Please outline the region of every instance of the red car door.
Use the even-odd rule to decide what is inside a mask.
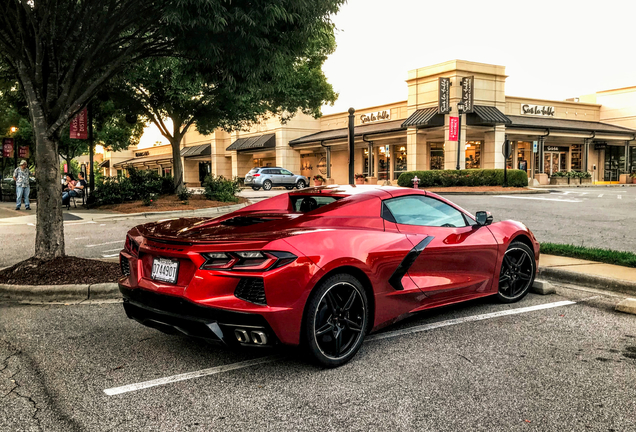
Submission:
[[[414,258],[408,268],[408,274],[416,285],[426,294],[425,307],[433,306],[479,296],[492,292],[494,275],[497,261],[497,244],[495,238],[487,227],[478,225],[456,208],[438,199],[422,195],[409,195],[383,201],[387,209],[385,219],[394,218],[389,222],[395,222],[397,230],[406,234],[414,247]]]

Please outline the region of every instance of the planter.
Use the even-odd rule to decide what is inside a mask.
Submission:
[[[362,176],[361,178],[356,178],[355,180],[355,184],[360,185],[361,185],[365,184],[365,180]]]
[[[569,178],[565,177],[551,177],[550,180],[550,185],[568,185],[569,183]]]
[[[592,184],[592,178],[581,178],[580,181],[581,184]]]
[[[314,180],[314,186],[321,186],[323,185],[323,181],[319,180]]]

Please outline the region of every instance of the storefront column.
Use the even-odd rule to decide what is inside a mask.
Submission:
[[[449,170],[456,170],[457,162],[457,149],[459,144],[460,152],[460,158],[459,163],[460,169],[464,169],[466,165],[465,160],[466,130],[465,114],[462,117],[461,138],[461,142],[453,141],[449,141],[449,119],[452,115],[445,115],[445,120],[444,135],[445,139],[444,148],[444,169]]]
[[[429,170],[429,160],[428,153],[427,138],[425,134],[421,134],[417,132],[417,129],[413,128],[409,128],[407,131],[407,171],[425,170]]]
[[[374,161],[375,159],[373,151],[373,143],[374,142],[370,141],[367,148],[368,156],[368,168],[367,177],[372,177],[374,174]]]
[[[327,179],[329,179],[331,178],[331,150],[330,146],[325,148],[326,152],[326,169],[327,175],[326,173]]]
[[[505,126],[501,125],[499,126],[495,126],[493,131],[485,132],[484,137],[484,143],[482,151],[482,168],[487,169],[503,169],[505,165],[506,161],[502,151],[502,146],[505,140]]]
[[[396,156],[394,153],[395,145],[389,145],[389,153],[388,153],[390,157],[389,160],[389,170],[388,179],[389,181],[393,181],[394,177],[394,171],[396,160]]]
[[[630,152],[629,141],[625,141],[625,154],[624,169],[624,173],[628,174],[629,172],[630,162],[629,164],[630,159],[629,154]]]
[[[296,151],[280,138],[279,139],[279,134],[277,131],[276,142],[276,166],[292,171],[294,173],[300,172],[301,167],[301,163],[300,152]]]
[[[378,175],[379,163],[378,165],[379,157],[379,147],[374,147],[373,152],[373,166],[374,176],[377,180]]]
[[[583,172],[587,172],[589,168],[589,146],[591,139],[585,139],[582,151],[582,162],[581,171]]]

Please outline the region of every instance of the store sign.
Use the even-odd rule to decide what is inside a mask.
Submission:
[[[469,76],[461,79],[462,96],[462,101],[464,104],[464,113],[472,113],[474,110],[474,76]]]
[[[70,125],[70,139],[88,139],[88,127],[87,129],[88,121],[88,112],[86,106],[71,120]]]
[[[450,104],[450,86],[452,85],[449,78],[438,78],[438,113],[443,114],[447,114],[451,111]]]
[[[594,148],[595,150],[599,150],[606,149],[607,147],[607,142],[595,142],[594,144]]]
[[[569,147],[555,146],[545,146],[544,151],[551,152],[569,152]]]
[[[449,141],[458,141],[459,119],[458,117],[449,117]]]
[[[143,151],[141,152],[137,152],[135,153],[135,157],[139,157],[148,156],[150,155],[150,152],[148,151]]]
[[[317,168],[320,174],[322,175],[326,175],[327,173],[327,168],[326,157],[322,156],[324,157],[321,157],[317,165]]]
[[[4,138],[3,141],[2,153],[4,158],[10,158],[14,157],[14,139],[12,138]]]
[[[18,152],[19,158],[26,159],[30,158],[29,157],[29,147],[27,146],[19,146],[18,148]]]
[[[521,106],[521,114],[526,115],[546,116],[551,117],[555,116],[555,106],[549,106],[531,105],[525,104]]]
[[[382,111],[362,114],[360,117],[360,120],[362,124],[373,122],[380,121],[390,120],[390,110],[384,110]]]

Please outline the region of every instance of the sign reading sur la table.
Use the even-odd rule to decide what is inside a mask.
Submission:
[[[379,121],[386,120],[390,120],[390,110],[379,111],[375,112],[362,114],[360,117],[360,121],[362,124]]]
[[[451,85],[450,78],[446,78],[440,77],[438,80],[438,113],[443,114],[447,114],[451,111],[450,102],[450,87]]]
[[[86,106],[74,117],[71,119],[70,126],[70,139],[88,139],[88,127],[87,129],[88,121],[88,112]]]
[[[544,116],[555,117],[555,106],[547,106],[531,105],[525,104],[521,106],[521,114],[526,115]]]
[[[472,113],[474,110],[474,76],[469,76],[461,78],[462,99],[464,106],[464,113]]]
[[[449,141],[458,141],[459,119],[458,117],[449,117]]]

